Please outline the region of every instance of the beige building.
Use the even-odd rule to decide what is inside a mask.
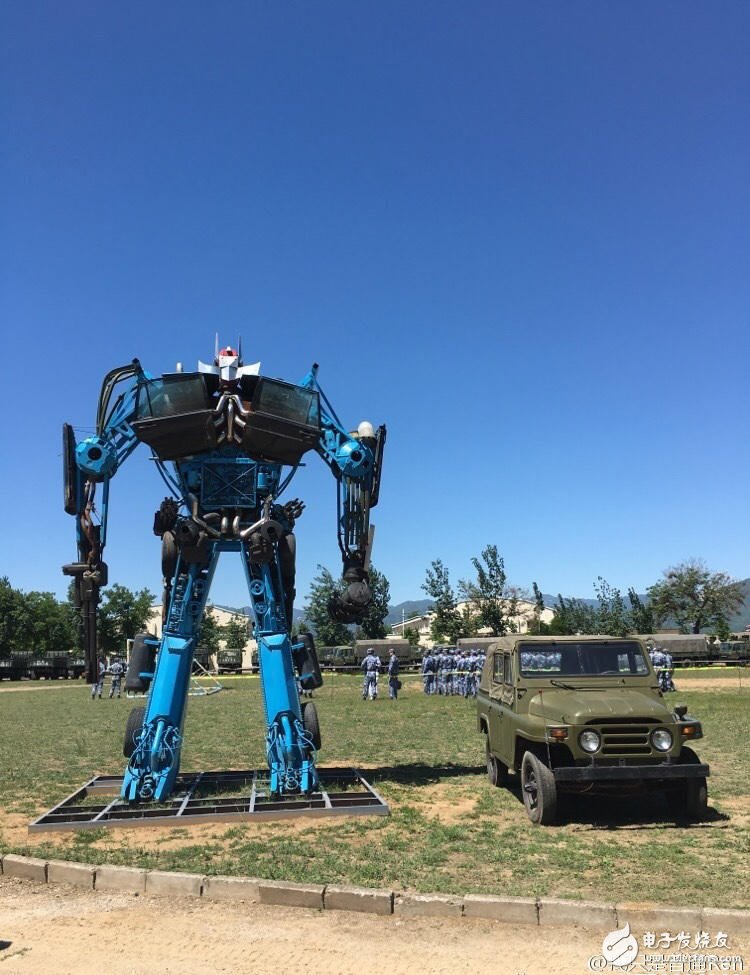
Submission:
[[[399,636],[403,636],[406,629],[416,629],[419,634],[419,645],[425,647],[432,646],[434,642],[430,633],[430,626],[436,614],[429,612],[422,615],[406,619],[402,623],[393,624],[391,628],[393,633]],[[516,626],[516,632],[523,633],[528,631],[529,622],[534,619],[535,607],[534,603],[524,600],[518,600],[516,604],[517,614],[511,617]],[[541,615],[541,621],[547,624],[551,622],[554,617],[554,612],[546,606]],[[462,613],[471,605],[465,601],[457,604],[458,612]],[[477,635],[482,636],[489,635],[489,628],[480,628]]]
[[[240,613],[233,612],[217,606],[212,606],[211,610],[219,626],[224,626],[232,620],[238,620],[244,624],[248,622],[248,617]],[[147,628],[159,638],[162,634],[162,604],[158,604],[151,607],[150,616]],[[242,649],[243,653],[242,666],[243,670],[251,668],[253,658],[257,650],[257,644],[255,639],[248,639]],[[221,639],[219,647],[226,648],[226,641]]]

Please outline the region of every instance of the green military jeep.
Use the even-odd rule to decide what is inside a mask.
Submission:
[[[687,706],[668,707],[658,687],[656,676],[643,644],[636,638],[515,636],[500,638],[489,646],[477,694],[478,730],[485,735],[488,778],[494,786],[505,785],[509,771],[519,771],[523,800],[531,822],[544,825],[555,823],[558,793],[596,794],[608,793],[631,794],[654,789],[663,790],[675,819],[701,819],[707,807],[706,777],[710,770],[686,744],[702,737],[702,724],[686,715]]]

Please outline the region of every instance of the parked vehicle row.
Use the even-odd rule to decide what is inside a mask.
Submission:
[[[0,680],[10,680],[15,681],[27,679],[33,680],[48,679],[78,679],[85,673],[85,659],[71,653],[37,653],[29,652],[17,652],[5,657],[0,657]]]

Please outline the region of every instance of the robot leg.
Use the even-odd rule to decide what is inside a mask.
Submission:
[[[182,733],[194,651],[213,573],[218,557],[217,551],[212,553],[209,565],[192,564],[178,567],[167,617],[167,625],[157,652],[154,676],[140,727],[128,727],[124,750],[129,759],[123,782],[121,796],[128,801],[164,801],[172,793],[179,770],[183,737]],[[135,712],[130,717],[142,717]]]
[[[270,791],[274,796],[286,793],[309,793],[318,787],[318,776],[315,767],[316,750],[319,745],[316,715],[313,702],[306,703],[304,715],[300,702],[297,680],[298,675],[306,689],[322,686],[313,641],[308,638],[292,647],[287,627],[285,597],[278,559],[267,562],[253,562],[249,548],[244,548],[243,558],[256,625],[260,682],[267,725],[266,747],[270,776]],[[299,676],[294,670],[301,668]]]

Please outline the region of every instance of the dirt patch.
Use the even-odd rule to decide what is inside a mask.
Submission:
[[[731,798],[722,798],[716,801],[723,812],[730,816],[733,826],[746,827],[750,826],[750,796],[740,796]]]
[[[8,846],[19,846],[29,842],[28,826],[32,819],[22,814],[10,813],[0,809],[0,835]]]
[[[86,689],[87,685],[74,682],[58,681],[60,682],[40,683],[31,683],[27,686],[14,686],[0,687],[0,693],[9,693],[33,691],[41,691],[58,690],[68,688]]]
[[[739,677],[701,678],[687,679],[680,681],[679,674],[675,674],[675,682],[678,692],[721,690],[750,690],[750,672],[744,680]]]
[[[479,800],[478,796],[463,796],[459,793],[449,784],[437,784],[437,785],[420,787],[418,794],[410,798],[410,803],[418,807],[426,807],[427,814],[444,824],[452,824],[464,821],[475,809]]]

